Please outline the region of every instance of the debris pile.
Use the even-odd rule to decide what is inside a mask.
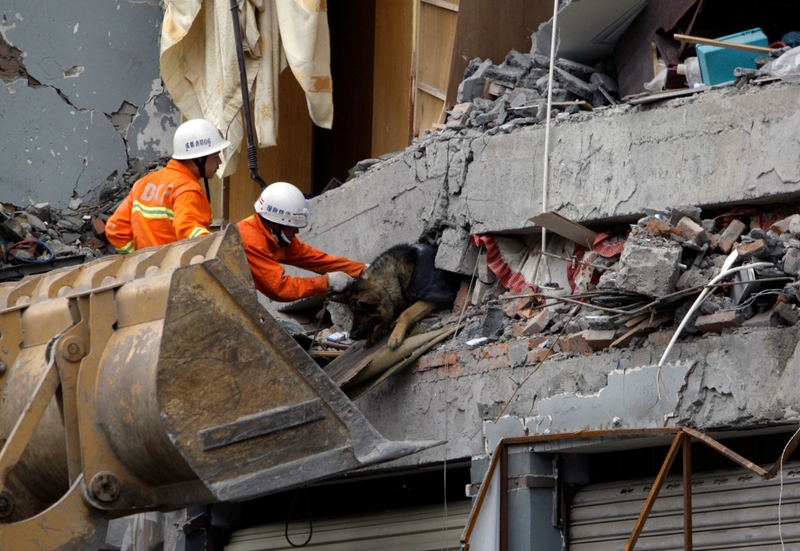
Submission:
[[[680,326],[679,339],[741,327],[770,327],[793,325],[800,315],[800,214],[783,214],[742,207],[710,219],[702,219],[700,209],[683,207],[664,213],[651,213],[632,225],[626,235],[618,237],[621,251],[610,257],[594,256],[578,246],[566,268],[572,289],[550,284],[538,286],[530,283],[520,292],[506,290],[498,279],[489,287],[478,278],[469,300],[464,297],[470,292],[465,281],[460,300],[474,305],[465,316],[469,323],[456,341],[443,349],[454,350],[505,342],[507,356],[514,342],[523,342],[520,363],[538,361],[552,353],[587,354],[610,347],[667,344]],[[708,295],[697,307],[691,307],[706,288]],[[541,252],[532,249],[527,260],[534,263]],[[588,268],[580,281],[574,266]],[[601,234],[596,242],[600,245],[608,234]]]
[[[457,129],[501,126],[515,119],[517,125],[542,122],[546,118],[550,60],[549,56],[538,52],[535,44],[534,49],[529,55],[512,50],[500,65],[493,64],[491,60],[474,59],[469,63],[458,91],[458,104],[448,111],[447,127]],[[567,114],[619,103],[619,92],[612,68],[605,63],[590,66],[558,57],[553,68],[554,86],[551,101],[555,111],[562,110]]]
[[[8,204],[0,204],[0,281],[18,280],[27,275],[44,272],[56,268],[79,264],[116,252],[105,238],[105,223],[128,192],[132,184],[146,173],[165,164],[167,159],[161,159],[149,165],[127,171],[112,185],[102,191],[96,202],[88,203],[79,198],[74,198],[69,204],[67,209],[56,209],[46,202],[20,207]]]

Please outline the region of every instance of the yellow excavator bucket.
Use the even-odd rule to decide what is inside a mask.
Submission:
[[[145,249],[130,255],[106,257],[84,265],[57,270],[0,286],[0,551],[82,550],[101,520],[149,510],[172,510],[221,500],[238,501],[258,497],[351,470],[411,454],[441,442],[390,442],[381,436],[336,385],[259,303],[235,225],[223,232],[162,247]]]

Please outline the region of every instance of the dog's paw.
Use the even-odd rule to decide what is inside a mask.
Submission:
[[[397,348],[402,344],[403,340],[404,340],[402,336],[399,337],[394,335],[391,335],[388,341],[388,347],[393,350]]]

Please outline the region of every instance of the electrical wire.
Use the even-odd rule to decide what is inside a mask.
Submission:
[[[556,40],[558,31],[557,22],[559,0],[554,0],[554,4],[551,31],[550,58],[548,80],[547,111],[546,117],[543,176],[542,199],[542,213],[547,212],[548,183],[549,177],[549,163],[550,135],[552,104],[552,99],[553,81]],[[542,240],[541,247],[542,251],[546,251],[546,230],[543,226],[542,231]]]
[[[673,335],[658,364],[657,377],[657,395],[659,400],[661,399],[662,367],[669,353],[692,315],[699,307],[708,296],[717,282],[739,271],[752,268],[771,266],[774,264],[767,262],[762,262],[749,264],[733,268],[731,267],[739,257],[738,253],[735,249],[726,259],[722,267],[722,272],[713,278],[696,299],[686,314]]]
[[[27,264],[41,264],[50,262],[56,257],[51,247],[41,240],[33,237],[29,237],[8,247],[8,255],[19,262]],[[33,244],[39,246],[44,249],[47,253],[46,257],[33,259],[28,259],[16,256],[12,251],[15,247],[25,244]]]

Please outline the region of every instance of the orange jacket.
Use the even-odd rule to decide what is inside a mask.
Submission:
[[[135,183],[128,195],[108,220],[106,226],[106,236],[109,242],[116,247],[118,253],[125,254],[142,248],[167,244],[180,240],[208,234],[212,216],[211,207],[203,189],[189,167],[176,160],[170,160],[164,168],[149,173]]]
[[[325,295],[327,291],[327,281],[324,274],[335,271],[342,271],[353,277],[358,277],[365,265],[343,257],[331,256],[302,242],[295,237],[287,247],[281,247],[268,229],[263,224],[257,213],[237,223],[255,285],[257,289],[272,300],[287,302],[311,296]],[[291,265],[323,275],[308,277],[295,277],[286,275],[281,264]]]

